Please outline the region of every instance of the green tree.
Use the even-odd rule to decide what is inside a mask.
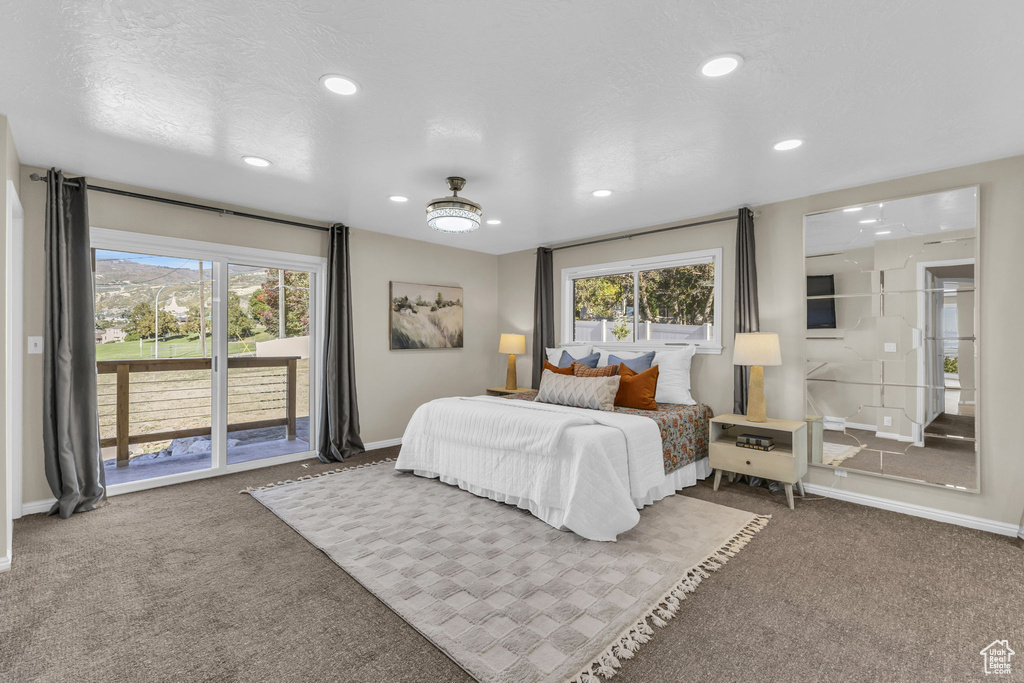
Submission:
[[[243,308],[241,300],[237,293],[229,291],[227,303],[227,330],[229,338],[238,339],[242,339],[252,336],[253,332],[253,321]]]
[[[298,271],[284,271],[285,299],[285,334],[290,337],[308,335],[309,329],[308,303],[309,299],[309,273]],[[253,320],[264,327],[271,334],[276,335],[279,330],[279,271],[275,269],[268,269],[266,279],[259,290],[252,295],[249,304],[249,311]]]
[[[704,263],[657,270],[643,271],[639,273],[638,312],[640,321],[653,320],[664,323],[686,325],[704,325],[714,321],[714,263]]]
[[[190,306],[185,320],[181,325],[181,332],[185,334],[200,334],[200,318],[198,306]],[[206,323],[207,335],[211,329],[211,325],[210,312],[206,313]]]
[[[139,302],[128,313],[128,322],[124,327],[126,334],[135,336],[139,338],[152,338],[154,334],[154,310],[153,305],[147,302]],[[161,336],[180,334],[180,327],[176,318],[169,312],[161,309],[159,322]]]

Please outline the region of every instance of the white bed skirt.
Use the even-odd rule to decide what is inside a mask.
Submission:
[[[475,495],[499,502],[515,506],[520,509],[526,510],[546,523],[558,529],[565,529],[563,509],[538,505],[533,501],[523,498],[498,492],[480,487],[451,476],[441,476],[437,473],[423,470],[413,470],[415,475],[428,478],[435,478],[447,484],[456,486]],[[632,499],[638,510],[650,505],[687,487],[696,485],[697,481],[705,479],[714,471],[709,464],[709,458],[705,458],[685,466],[666,476],[664,483],[651,489],[642,500]]]

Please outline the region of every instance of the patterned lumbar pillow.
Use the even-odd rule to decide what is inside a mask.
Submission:
[[[611,365],[595,368],[588,366],[579,361],[574,361],[571,365],[572,374],[579,377],[608,377],[618,374],[618,365]]]
[[[619,375],[608,377],[582,377],[558,375],[550,371],[543,371],[536,401],[561,405],[609,411],[613,410],[615,397],[620,383]]]

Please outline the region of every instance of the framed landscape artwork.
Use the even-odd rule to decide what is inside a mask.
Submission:
[[[390,304],[389,327],[390,350],[420,349],[463,348],[463,288],[455,286],[444,286],[398,282],[391,281],[389,300]]]

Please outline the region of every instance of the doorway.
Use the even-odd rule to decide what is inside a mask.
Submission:
[[[114,494],[314,457],[318,398],[317,365],[324,262],[321,258],[93,228],[97,387],[102,452],[109,493]]]

